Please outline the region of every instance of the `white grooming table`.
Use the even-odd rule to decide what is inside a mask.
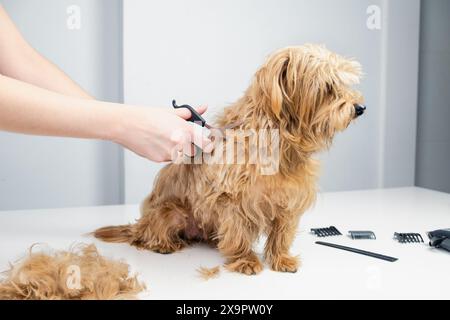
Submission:
[[[134,272],[138,272],[147,285],[148,291],[140,295],[144,299],[370,299],[420,298],[431,299],[450,298],[450,253],[430,248],[427,243],[426,231],[450,227],[450,194],[416,188],[375,190],[318,194],[317,204],[303,216],[298,234],[292,249],[292,254],[301,254],[302,266],[296,274],[273,273],[267,266],[263,272],[256,276],[247,276],[228,272],[222,269],[219,278],[203,281],[195,270],[200,266],[211,267],[221,264],[225,261],[217,251],[204,245],[197,245],[171,255],[162,255],[147,251],[139,251],[125,244],[108,244],[83,235],[101,226],[131,222],[139,216],[138,205],[73,208],[0,212],[0,270],[7,270],[8,264],[23,256],[33,243],[44,243],[55,249],[66,249],[76,242],[95,243],[103,255],[128,261]],[[378,240],[352,240],[346,236],[328,237],[321,240],[355,247],[400,258],[393,263],[314,244],[319,238],[309,233],[311,227],[327,227],[334,224],[345,235],[348,230],[373,230]],[[425,240],[425,244],[401,244],[392,239],[394,232],[419,232]],[[256,248],[258,253],[262,253],[262,241]]]

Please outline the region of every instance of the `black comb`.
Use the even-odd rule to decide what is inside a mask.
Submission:
[[[401,243],[423,243],[424,241],[422,237],[419,233],[396,233],[398,232],[394,233],[394,239],[396,239]]]
[[[380,259],[391,262],[394,262],[398,260],[397,258],[384,255],[359,249],[330,243],[320,241],[316,241],[315,243],[321,245],[331,247],[338,249],[347,251],[372,257],[375,258]]]
[[[327,228],[313,228],[312,227],[311,232],[319,237],[335,236],[342,235],[342,234],[336,227],[332,226],[331,226]]]

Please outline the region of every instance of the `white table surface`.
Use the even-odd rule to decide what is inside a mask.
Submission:
[[[267,268],[258,276],[248,276],[222,271],[218,278],[206,281],[199,278],[196,270],[199,266],[212,267],[224,262],[218,251],[203,245],[197,245],[171,255],[162,255],[147,251],[139,251],[125,244],[107,244],[83,235],[99,227],[112,224],[124,224],[132,221],[139,216],[138,206],[132,205],[0,212],[0,270],[7,269],[8,263],[22,257],[33,243],[44,243],[55,249],[67,249],[71,244],[79,242],[95,243],[103,255],[114,258],[125,259],[147,284],[148,290],[139,297],[146,299],[337,299],[355,298],[360,299],[424,298],[450,298],[450,253],[430,248],[427,244],[400,244],[392,239],[394,232],[419,232],[427,243],[426,231],[450,227],[450,195],[419,188],[390,189],[319,194],[316,205],[304,215],[291,253],[301,255],[302,267],[295,275],[273,272]],[[321,240],[360,248],[400,258],[393,263],[313,244],[318,238],[309,233],[310,228],[334,225],[344,234],[349,230],[372,230],[377,234],[377,240],[353,240],[345,236],[325,238]],[[261,254],[262,242],[257,247],[257,252]]]

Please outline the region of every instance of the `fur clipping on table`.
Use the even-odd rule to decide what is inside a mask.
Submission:
[[[137,294],[145,289],[145,285],[137,280],[137,275],[129,276],[129,265],[124,262],[108,259],[100,255],[95,245],[79,244],[67,251],[58,251],[50,253],[33,252],[33,245],[28,255],[10,266],[9,270],[4,272],[4,277],[0,281],[0,300],[69,300],[122,299],[137,299]]]
[[[216,266],[211,268],[204,267],[200,267],[197,269],[197,273],[198,271],[200,277],[204,280],[209,280],[213,278],[217,278],[220,274],[220,266]]]

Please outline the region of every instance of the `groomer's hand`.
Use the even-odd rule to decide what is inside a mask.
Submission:
[[[191,117],[190,111],[186,109],[157,108],[151,107],[125,106],[121,111],[118,120],[119,124],[114,131],[114,135],[111,140],[138,154],[152,161],[161,162],[174,160],[181,155],[185,154],[192,157],[195,153],[195,149],[192,144],[193,143],[199,147],[206,153],[210,153],[213,148],[213,144],[207,136],[207,130],[198,125],[185,120]],[[207,107],[203,106],[195,109],[201,114],[205,112]]]

